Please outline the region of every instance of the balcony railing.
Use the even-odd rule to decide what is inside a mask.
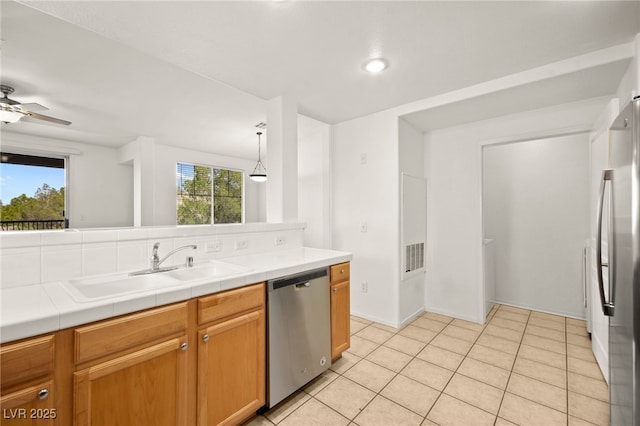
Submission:
[[[68,222],[65,218],[61,220],[28,220],[6,221],[0,221],[0,231],[11,231],[34,230],[44,230],[63,229],[68,227]]]

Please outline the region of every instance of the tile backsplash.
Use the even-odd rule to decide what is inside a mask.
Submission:
[[[180,251],[165,261],[164,265],[183,265],[187,256],[193,256],[195,262],[302,247],[305,224],[276,224],[256,223],[250,224],[121,228],[53,231],[0,232],[0,289],[63,280],[78,277],[131,271],[148,268],[154,242],[160,242],[159,254],[161,258],[175,248],[190,244],[198,244],[197,250]]]

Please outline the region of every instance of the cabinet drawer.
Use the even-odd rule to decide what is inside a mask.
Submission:
[[[117,353],[164,337],[183,333],[187,330],[188,322],[188,313],[187,302],[182,303],[125,316],[117,319],[105,321],[76,329],[74,334],[75,344],[75,363],[80,364],[101,357]]]
[[[13,344],[3,345],[0,349],[0,367],[2,388],[4,389],[26,381],[50,375],[53,371],[54,361],[54,335],[50,335]]]
[[[346,263],[337,264],[330,267],[330,277],[331,283],[334,283],[349,280],[350,276],[350,262],[344,262]]]
[[[265,288],[264,283],[257,284],[219,293],[211,296],[200,298],[198,301],[198,323],[201,324],[217,320],[263,306],[265,301]]]

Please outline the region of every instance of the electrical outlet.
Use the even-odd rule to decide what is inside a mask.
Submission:
[[[367,232],[368,228],[367,224],[366,222],[362,222],[360,228],[360,232],[365,233]]]
[[[215,252],[219,252],[221,249],[221,242],[218,240],[214,241],[208,242],[205,245],[205,251],[208,253]]]
[[[235,243],[235,249],[237,250],[241,250],[248,249],[249,243],[249,241],[247,240],[236,240]]]
[[[365,153],[361,153],[359,157],[360,161],[360,164],[363,165],[367,164],[367,154]]]
[[[361,292],[364,293],[368,293],[368,282],[362,282],[361,285]]]
[[[281,236],[277,236],[275,240],[275,244],[278,246],[279,245],[285,245],[286,243],[286,238]]]

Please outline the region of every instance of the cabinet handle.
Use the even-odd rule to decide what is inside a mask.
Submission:
[[[203,342],[208,342],[209,338],[209,335],[208,334],[204,334],[202,338]]]
[[[184,342],[186,343],[182,343],[180,347],[182,351],[186,351],[188,348],[188,343]]]
[[[49,393],[49,390],[45,388],[46,389],[42,389],[38,392],[37,396],[39,400],[44,400],[48,397]]]

